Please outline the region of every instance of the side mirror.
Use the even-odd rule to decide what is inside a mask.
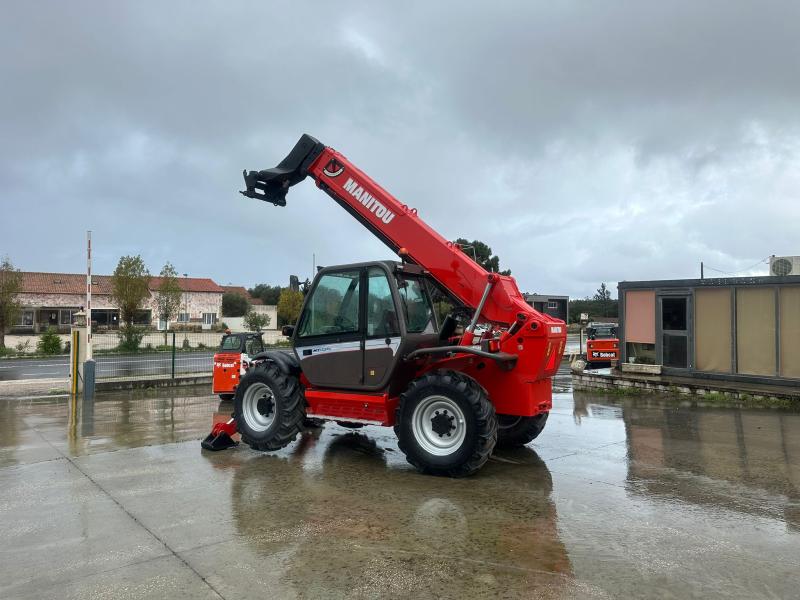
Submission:
[[[287,337],[291,337],[293,335],[295,327],[294,325],[283,325],[281,331],[282,335]]]

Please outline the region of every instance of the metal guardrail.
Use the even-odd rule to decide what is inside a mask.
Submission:
[[[96,375],[98,380],[113,378],[142,377],[155,377],[174,378],[179,375],[200,374],[212,374],[213,356],[221,340],[223,334],[214,332],[169,332],[149,332],[141,334],[141,338],[133,341],[126,340],[121,333],[95,334],[92,339],[93,357],[96,362]]]

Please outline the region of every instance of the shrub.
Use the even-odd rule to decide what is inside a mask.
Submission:
[[[244,318],[244,323],[249,331],[258,332],[268,326],[270,322],[270,317],[267,315],[263,315],[259,314],[254,311],[250,311]]]
[[[120,340],[117,349],[122,352],[138,352],[145,333],[143,330],[134,326],[124,326],[119,329],[118,335]]]
[[[182,343],[182,349],[184,350],[186,350],[190,349],[190,343],[188,339],[188,338],[185,337]]]
[[[14,352],[13,350],[4,346],[0,346],[0,358],[4,357],[11,356],[15,353]]]
[[[62,343],[60,338],[54,328],[49,328],[45,333],[41,335],[37,344],[37,349],[39,353],[49,355],[61,354],[62,348]]]

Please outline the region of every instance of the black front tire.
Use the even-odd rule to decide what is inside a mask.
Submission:
[[[460,372],[452,371],[438,371],[429,373],[413,381],[401,396],[396,415],[395,432],[398,438],[400,448],[410,463],[423,473],[456,477],[472,475],[482,467],[491,454],[497,441],[497,421],[494,409],[485,391],[476,381]],[[448,444],[450,439],[456,440],[452,446],[440,448],[436,444]]]
[[[550,412],[546,412],[535,416],[529,417],[523,417],[508,415],[498,415],[498,447],[510,448],[523,446],[535,439],[541,433],[544,428]]]
[[[292,375],[284,374],[274,363],[266,361],[249,370],[239,383],[234,400],[234,418],[243,441],[255,450],[268,451],[280,449],[292,442],[301,430],[305,416],[305,404],[298,378]]]

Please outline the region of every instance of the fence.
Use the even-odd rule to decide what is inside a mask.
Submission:
[[[96,362],[96,379],[139,377],[153,377],[174,378],[179,375],[202,374],[211,375],[213,356],[223,334],[212,332],[176,332],[169,331],[139,334],[132,339],[124,339],[119,333],[107,334],[92,334],[93,357]]]

